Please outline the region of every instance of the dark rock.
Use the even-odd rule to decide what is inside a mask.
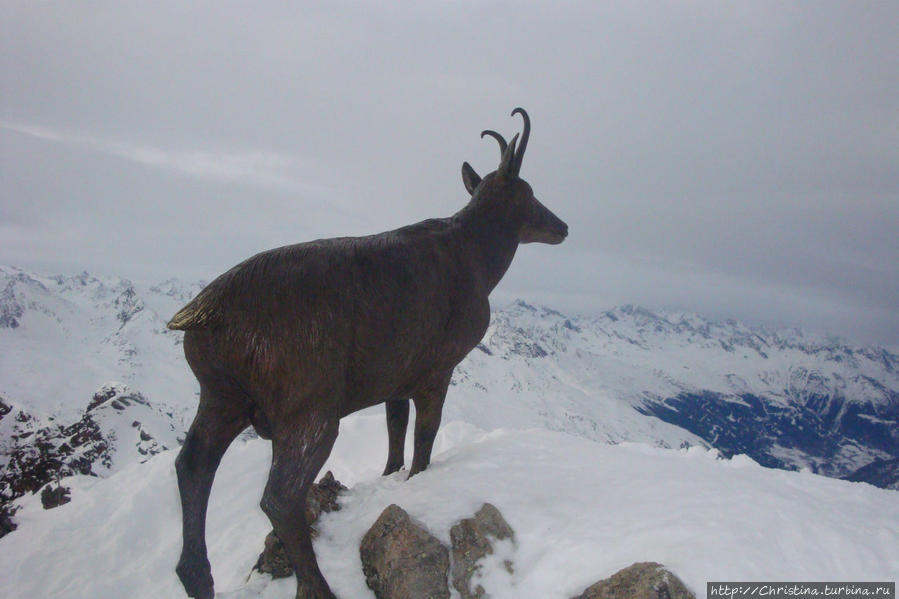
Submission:
[[[334,478],[332,471],[328,471],[319,481],[317,484],[313,484],[307,496],[306,513],[307,521],[312,529],[312,536],[315,537],[318,533],[314,525],[318,520],[322,513],[328,513],[339,510],[338,497],[342,492],[348,489]]]
[[[88,405],[86,411],[89,412],[95,408],[116,396],[118,393],[117,389],[111,385],[105,385],[95,393]]]
[[[512,349],[512,353],[518,354],[525,357],[536,358],[547,357],[548,353],[542,346],[535,342],[524,341],[516,340],[513,345]]]
[[[496,507],[486,502],[474,517],[462,520],[451,529],[450,534],[452,545],[453,560],[452,577],[453,585],[460,594],[463,599],[481,599],[489,596],[479,583],[473,590],[471,586],[472,577],[482,569],[478,562],[486,556],[493,554],[493,541],[509,539],[514,541],[514,532]],[[504,565],[509,573],[513,572],[512,561],[506,560]]]
[[[264,550],[260,555],[253,569],[260,572],[269,574],[274,578],[283,578],[291,576],[294,572],[293,568],[289,561],[285,550],[281,542],[273,530],[265,537]]]
[[[346,490],[345,486],[335,479],[331,471],[328,471],[317,484],[313,484],[308,494],[305,514],[310,527],[310,533],[313,538],[317,536],[318,532],[315,526],[321,514],[339,510],[340,506],[337,500],[340,493]],[[254,566],[254,570],[269,574],[274,578],[283,578],[293,575],[293,569],[282,544],[273,530],[267,536],[264,543],[264,549]]]
[[[877,459],[853,472],[846,476],[845,480],[856,482],[865,482],[886,489],[899,490],[899,458],[892,459]]]
[[[2,421],[3,417],[7,415],[8,413],[12,411],[12,407],[6,403],[2,397],[0,397],[0,421]]]
[[[573,599],[695,599],[695,595],[687,589],[679,578],[659,564],[650,562],[633,564],[609,577],[590,586],[580,595]]]
[[[0,538],[17,529],[17,524],[11,520],[15,511],[14,509],[4,505],[0,505]]]
[[[403,509],[395,505],[390,505],[383,512],[363,538],[360,548],[360,552],[367,583],[378,599],[448,599],[450,595],[447,579],[449,568],[449,550],[421,526],[417,525]]]
[[[47,485],[41,492],[41,501],[44,509],[51,509],[65,504],[71,501],[69,489],[60,485],[53,487],[53,485]]]
[[[0,328],[8,328],[13,329],[18,328],[20,324],[18,320],[24,315],[24,308],[18,300],[15,291],[15,280],[10,280],[2,291],[0,291]]]

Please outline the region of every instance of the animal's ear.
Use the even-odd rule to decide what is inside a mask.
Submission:
[[[501,162],[497,170],[502,176],[508,176],[516,174],[515,167],[515,154],[518,137],[518,134],[516,134],[505,149],[502,156]]]
[[[481,181],[481,178],[470,165],[467,161],[462,164],[462,177],[464,185],[469,194],[473,194],[475,190]]]

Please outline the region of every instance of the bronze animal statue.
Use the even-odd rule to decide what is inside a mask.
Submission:
[[[471,197],[467,205],[449,218],[431,219],[376,235],[318,240],[274,249],[253,256],[218,277],[172,318],[168,328],[185,331],[183,345],[186,358],[200,385],[199,408],[176,461],[183,520],[183,548],[176,572],[190,597],[210,599],[215,595],[205,542],[206,509],[215,471],[230,442],[250,424],[261,437],[272,440],[274,458],[261,503],[296,572],[298,599],[334,598],[316,562],[304,511],[308,488],[331,452],[341,416],[386,401],[390,449],[385,474],[401,469],[409,398],[415,403],[414,453],[409,477],[427,468],[453,369],[481,340],[490,319],[488,296],[508,269],[520,242],[561,243],[567,236],[567,225],[541,204],[519,174],[531,124],[524,109],[514,109],[525,121],[519,146],[517,134],[508,144],[496,131],[483,131],[500,142],[501,165],[482,179],[467,162],[462,165],[463,182]]]

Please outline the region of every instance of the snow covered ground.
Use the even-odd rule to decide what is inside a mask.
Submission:
[[[610,445],[563,433],[537,429],[484,431],[461,421],[446,422],[438,435],[431,469],[406,482],[404,473],[379,477],[387,451],[383,412],[374,408],[343,419],[337,444],[326,466],[350,489],[341,499],[342,510],[325,516],[315,547],[322,570],[339,597],[349,599],[374,597],[365,584],[358,551],[361,536],[389,503],[399,504],[446,543],[452,523],[473,514],[485,501],[497,506],[517,533],[517,545],[504,548],[515,564],[514,575],[496,567],[482,583],[495,598],[563,599],[581,592],[586,586],[634,562],[652,560],[665,564],[702,598],[706,580],[899,580],[899,493],[799,472],[765,469],[743,456],[721,461],[715,451],[694,447],[683,451],[635,443]],[[25,497],[16,518],[20,529],[0,540],[0,596],[7,598],[151,598],[184,596],[173,570],[180,550],[180,514],[173,466],[175,449],[101,479],[76,476],[63,482],[73,487],[72,503],[44,512],[36,496]],[[221,599],[293,598],[294,582],[249,574],[270,526],[258,506],[270,459],[270,445],[262,440],[236,441],[223,461],[212,494],[208,522],[208,544],[218,595]]]

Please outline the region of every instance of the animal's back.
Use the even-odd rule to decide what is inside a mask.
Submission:
[[[346,270],[352,251],[352,238],[336,238],[292,245],[266,251],[255,255],[220,275],[172,317],[167,326],[171,329],[189,331],[258,325],[291,305],[295,310],[328,289],[327,279],[339,278],[341,270]]]
[[[346,294],[379,292],[397,296],[418,291],[415,278],[433,278],[437,269],[449,265],[456,257],[452,256],[452,224],[450,219],[431,219],[405,227],[371,236],[331,238],[290,245],[259,253],[237,265],[215,279],[169,321],[167,328],[186,331],[217,328],[249,319],[283,313],[286,306],[298,307],[316,299],[335,308],[346,299]],[[365,302],[372,297],[354,298]]]

